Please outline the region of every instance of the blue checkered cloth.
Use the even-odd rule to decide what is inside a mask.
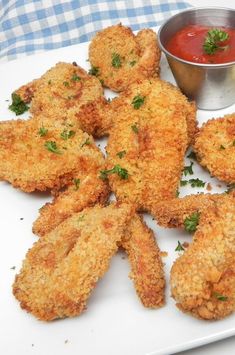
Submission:
[[[96,32],[106,27],[120,22],[124,25],[130,26],[134,30],[138,30],[145,27],[153,27],[161,24],[165,19],[178,12],[191,6],[183,1],[153,0],[75,0],[71,1],[61,0],[0,0],[0,62],[6,61],[33,54],[37,52],[59,48],[87,41],[89,41]]]

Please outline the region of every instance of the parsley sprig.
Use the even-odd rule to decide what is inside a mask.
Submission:
[[[134,97],[132,101],[132,106],[133,104],[134,109],[139,109],[144,103],[145,99],[146,98],[140,95],[138,95]]]
[[[187,232],[194,232],[196,229],[199,222],[200,214],[199,212],[196,212],[191,215],[187,217],[186,218],[184,221],[184,227]]]
[[[24,112],[29,110],[29,106],[22,100],[20,96],[15,93],[13,93],[12,96],[12,104],[8,107],[11,111],[15,112],[16,115],[20,115],[24,113]]]
[[[191,175],[193,175],[193,171],[192,167],[194,163],[192,162],[191,161],[189,166],[185,166],[183,170],[184,176]]]
[[[227,301],[228,299],[228,297],[221,294],[217,292],[214,292],[214,296],[220,301]]]
[[[228,45],[222,46],[221,45],[223,42],[228,40],[229,39],[229,35],[227,32],[217,28],[215,28],[208,31],[204,41],[203,48],[206,53],[210,55],[212,55],[216,53],[216,51],[221,50],[226,50],[228,47]]]
[[[53,153],[58,154],[62,154],[60,150],[59,150],[55,141],[46,141],[44,145],[47,150]]]
[[[68,140],[68,139],[73,137],[75,135],[75,131],[71,130],[67,130],[65,129],[60,135],[63,140]]]
[[[185,250],[183,246],[179,240],[178,243],[178,244],[176,248],[175,247],[175,251],[180,251],[178,252],[183,251]]]
[[[99,75],[99,68],[94,66],[92,66],[89,70],[88,72],[90,75],[97,76]]]
[[[101,170],[100,173],[100,177],[102,180],[106,180],[108,176],[108,175],[116,173],[120,178],[124,180],[128,179],[129,175],[127,170],[124,168],[123,168],[118,164],[111,169],[107,170]]]
[[[121,58],[119,54],[117,53],[113,53],[112,56],[112,62],[111,62],[113,67],[116,68],[120,68],[122,64],[121,63]]]
[[[46,128],[42,126],[42,128],[41,126],[38,132],[38,134],[42,137],[47,135],[48,131],[48,129],[46,129]]]

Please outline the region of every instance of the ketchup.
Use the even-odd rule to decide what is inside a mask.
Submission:
[[[188,25],[182,29],[177,32],[169,41],[166,46],[166,49],[172,54],[180,58],[191,62],[207,64],[214,64],[225,63],[235,61],[235,29],[231,28],[221,27],[215,27],[199,25]],[[215,29],[217,28],[228,33],[229,38],[225,41],[219,44],[225,48],[216,50],[214,54],[207,54],[204,49],[203,45],[207,36],[208,31]]]

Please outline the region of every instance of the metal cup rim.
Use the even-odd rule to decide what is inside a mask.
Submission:
[[[228,68],[229,67],[235,65],[235,60],[230,62],[215,64],[210,64],[206,63],[206,64],[202,63],[198,63],[190,61],[185,60],[179,57],[174,55],[165,48],[161,41],[161,33],[165,26],[171,22],[176,17],[185,13],[203,10],[228,10],[235,13],[235,9],[233,9],[225,7],[218,7],[212,6],[210,7],[200,7],[187,9],[180,12],[172,16],[165,21],[164,22],[160,27],[158,31],[158,41],[160,49],[168,56],[169,56],[180,62],[190,65],[198,67],[202,67],[208,69]]]

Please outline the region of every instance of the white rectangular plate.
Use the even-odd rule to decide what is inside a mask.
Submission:
[[[1,233],[0,266],[1,273],[0,282],[0,354],[9,355],[21,354],[50,355],[72,355],[76,354],[83,355],[93,354],[102,355],[119,355],[168,354],[218,340],[235,334],[235,314],[218,322],[210,322],[198,320],[182,313],[175,307],[174,300],[170,298],[169,285],[169,274],[171,266],[178,253],[174,251],[178,240],[182,242],[191,240],[191,236],[181,231],[163,229],[158,227],[151,217],[147,217],[148,224],[153,228],[162,251],[168,251],[168,256],[164,258],[167,283],[166,296],[166,304],[163,308],[156,310],[145,309],[140,303],[135,293],[132,283],[128,278],[129,268],[128,261],[120,251],[113,259],[110,269],[103,279],[99,282],[89,301],[87,311],[79,317],[46,323],[37,320],[29,314],[22,310],[12,294],[11,289],[15,274],[19,271],[26,252],[37,239],[31,232],[31,227],[38,214],[38,209],[51,197],[44,194],[27,194],[12,188],[8,183],[0,182],[0,229]],[[52,66],[59,61],[76,62],[84,68],[89,69],[88,56],[88,43],[77,45],[13,61],[0,66],[0,114],[1,120],[16,119],[15,115],[8,110],[10,96],[12,91],[21,85],[39,76]],[[225,191],[225,186],[217,187],[218,181],[210,178],[209,174],[194,163],[194,176],[211,183],[213,188],[212,193]],[[198,111],[198,119],[200,124],[211,117],[217,117],[235,111],[235,105],[224,110],[212,112]],[[162,78],[173,81],[165,59],[163,59],[161,72]],[[208,191],[201,189],[183,188],[180,195]],[[190,159],[186,159],[187,165]]]

